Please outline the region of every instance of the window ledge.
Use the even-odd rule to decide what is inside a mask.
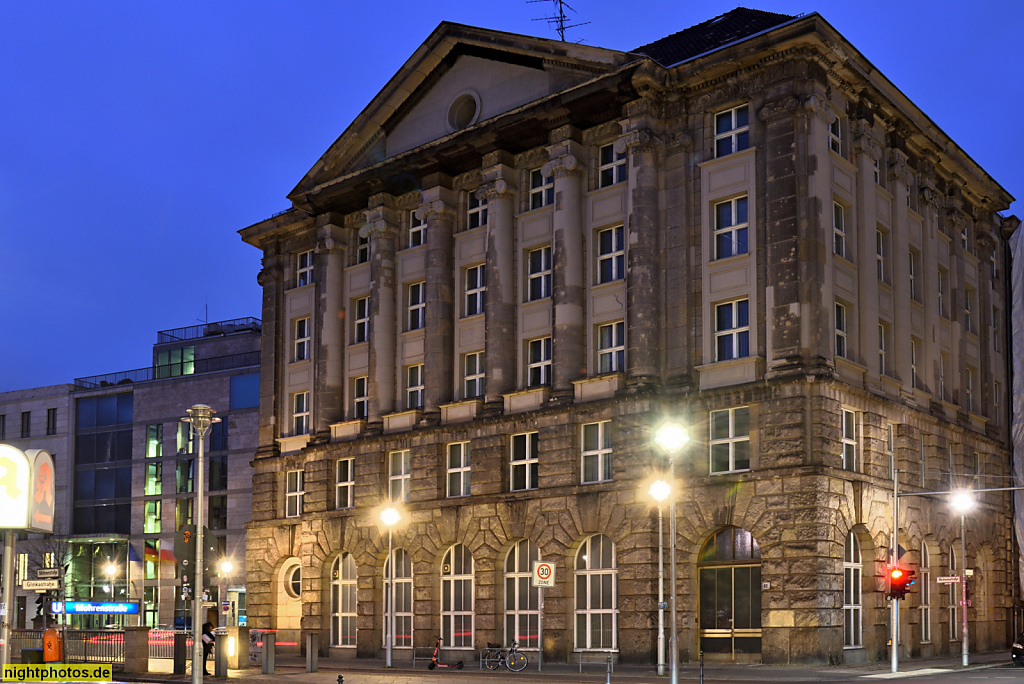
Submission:
[[[481,412],[483,405],[483,400],[479,398],[475,398],[452,403],[440,405],[442,423],[456,423],[470,421],[477,417]]]
[[[537,409],[542,405],[547,402],[550,397],[551,389],[548,385],[540,387],[531,388],[503,395],[505,413],[515,413]]]
[[[382,416],[384,432],[394,432],[408,430],[412,429],[422,418],[422,409],[411,410],[389,414]]]
[[[330,425],[331,435],[331,440],[341,440],[354,439],[365,429],[366,419],[360,419],[351,421],[336,423]]]
[[[574,398],[576,402],[583,402],[611,397],[625,385],[625,377],[623,373],[617,372],[573,381],[574,391]]]
[[[299,451],[305,447],[312,435],[306,434],[287,437],[279,438],[277,440],[281,454],[294,453]]]
[[[696,368],[700,376],[699,383],[700,390],[751,382],[757,379],[757,370],[759,366],[763,366],[764,357],[756,356],[750,356],[737,359],[726,360],[703,365]]]

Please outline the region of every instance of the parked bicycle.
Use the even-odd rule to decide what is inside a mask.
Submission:
[[[500,644],[488,644],[488,648],[484,653],[482,657],[485,666],[492,671],[503,665],[509,670],[518,672],[526,668],[529,662],[527,656],[518,650],[518,641],[513,641],[511,647],[506,651],[501,648]]]

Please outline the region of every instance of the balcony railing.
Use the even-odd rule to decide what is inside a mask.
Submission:
[[[261,320],[253,317],[248,317],[160,331],[159,330],[157,344],[176,342],[206,337],[250,331],[261,332]]]
[[[74,383],[77,390],[94,389],[152,381],[156,379],[169,379],[164,377],[156,378],[155,367],[138,369],[82,378],[75,378]],[[193,372],[188,374],[171,376],[172,377],[185,377],[259,365],[260,352],[254,351],[244,353],[215,357],[196,359],[191,363]]]

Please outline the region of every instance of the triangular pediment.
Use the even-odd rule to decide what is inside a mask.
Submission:
[[[481,123],[612,71],[636,56],[610,50],[442,22],[326,152],[289,195],[294,198],[335,179]]]

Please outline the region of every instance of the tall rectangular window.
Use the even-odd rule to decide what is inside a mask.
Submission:
[[[309,316],[295,320],[294,325],[294,347],[293,360],[297,362],[310,359],[310,321]]]
[[[406,410],[421,409],[424,404],[424,394],[425,388],[424,367],[423,363],[407,367],[406,372],[407,385],[406,386],[407,393]]]
[[[533,387],[549,385],[551,380],[551,336],[528,341],[528,386]]]
[[[973,368],[967,366],[966,370],[965,381],[965,407],[968,412],[974,412],[974,380],[975,372]]]
[[[145,501],[144,510],[144,534],[157,533],[161,533],[161,526],[162,503],[160,500]]]
[[[714,240],[715,260],[748,253],[748,198],[745,196],[714,204]]]
[[[227,497],[223,495],[208,496],[208,525],[211,530],[222,530],[227,529]]]
[[[510,491],[519,491],[538,488],[538,464],[539,432],[534,432],[516,434],[512,436],[510,458]]]
[[[0,414],[0,440],[6,439],[6,414]]]
[[[176,461],[176,493],[188,493],[193,491],[194,459],[186,459]]]
[[[470,476],[471,472],[470,459],[470,442],[448,443],[447,452],[447,497],[461,497],[470,495]]]
[[[144,579],[159,579],[160,559],[160,539],[146,539],[144,542]]]
[[[909,270],[908,274],[909,280],[909,290],[911,300],[918,301],[918,291],[917,274],[919,266],[918,264],[920,257],[919,253],[912,249],[909,251],[909,259],[908,264]]]
[[[194,442],[190,424],[179,422],[177,425],[176,448],[176,454],[181,455],[193,453],[194,446]]]
[[[710,415],[710,470],[711,474],[750,470],[750,430],[749,407],[739,407],[724,410],[712,411]]]
[[[304,499],[304,470],[292,470],[286,472],[286,517],[297,517],[303,515]]]
[[[882,231],[876,229],[876,272],[877,280],[884,282],[887,280],[886,275],[886,266],[885,262],[886,256],[886,247],[887,235]]]
[[[964,295],[964,327],[967,332],[971,333],[975,332],[972,312],[973,310],[973,306],[972,302],[974,294],[973,290],[970,288],[965,288]]]
[[[304,435],[309,433],[310,417],[309,392],[299,392],[294,394],[292,403],[293,435]]]
[[[945,379],[945,370],[948,365],[947,355],[944,353],[940,353],[939,358],[939,392],[940,400],[946,401],[947,397],[947,391]]]
[[[716,361],[721,361],[749,357],[749,333],[748,300],[744,299],[715,306],[715,339]]]
[[[371,242],[369,236],[364,236],[360,235],[357,240],[356,261],[357,264],[367,263],[369,260],[371,252]]]
[[[911,378],[912,388],[917,389],[921,388],[919,373],[919,365],[920,341],[916,338],[911,337],[910,353],[911,369]]]
[[[210,431],[210,452],[229,450],[229,417],[225,416],[222,420],[213,424]]]
[[[930,565],[930,555],[927,543],[922,543],[919,568],[920,574],[919,604],[920,610],[920,635],[922,644],[931,642],[930,607],[931,602]]]
[[[938,307],[940,316],[948,317],[948,314],[946,306],[946,296],[948,284],[948,278],[946,269],[939,267],[937,284],[938,290]]]
[[[407,330],[412,331],[422,329],[425,324],[426,292],[426,285],[425,281],[410,284],[407,289],[408,313],[408,325]]]
[[[313,277],[313,251],[305,251],[297,254],[296,281],[296,286],[301,287],[312,283]]]
[[[615,152],[614,145],[610,144],[600,147],[599,152],[599,165],[598,169],[599,179],[599,188],[603,188],[626,181],[628,177],[628,170],[626,160],[626,152]]]
[[[389,452],[389,502],[408,502],[410,499],[411,465],[410,449]]]
[[[843,409],[841,413],[842,427],[841,437],[842,449],[842,466],[844,470],[854,471],[858,471],[857,450],[857,435],[856,414],[854,411]]]
[[[228,454],[217,454],[210,456],[209,471],[209,480],[208,489],[211,491],[220,491],[228,489]]]
[[[885,375],[887,371],[886,358],[886,334],[887,332],[885,323],[879,322],[878,327],[879,371],[879,375]]]
[[[146,474],[144,491],[144,495],[149,496],[158,496],[162,494],[162,463],[150,463],[146,465]]]
[[[527,257],[528,269],[528,301],[534,301],[551,296],[551,249],[549,245],[528,251]]]
[[[599,283],[606,283],[623,279],[625,275],[624,258],[624,229],[622,226],[597,231],[598,263],[598,275]]]
[[[1001,383],[997,381],[993,383],[993,422],[996,427],[1001,426]]]
[[[469,317],[484,313],[486,293],[486,275],[484,263],[467,268],[465,272],[465,298],[464,302],[465,316]]]
[[[720,157],[749,148],[749,109],[747,104],[719,113],[715,115],[715,157]]]
[[[847,314],[845,305],[835,302],[835,354],[839,357],[847,358]]]
[[[410,212],[410,222],[408,246],[410,248],[418,247],[426,242],[427,232],[427,222],[425,217],[421,218],[417,216],[415,212]]]
[[[354,458],[347,458],[336,461],[335,472],[335,509],[346,509],[354,506]]]
[[[369,305],[369,296],[355,299],[353,303],[353,310],[354,312],[352,337],[354,345],[368,341]]]
[[[597,358],[598,374],[617,372],[625,371],[625,364],[624,321],[618,321],[609,324],[599,325],[597,329]]]
[[[352,379],[352,415],[354,420],[365,420],[368,415],[368,376],[360,376]]]
[[[544,176],[541,169],[535,169],[530,172],[530,210],[536,209],[553,204],[554,196],[553,176]]]
[[[834,121],[830,123],[828,128],[829,142],[829,146],[832,151],[838,154],[842,154],[841,133],[841,119],[838,116]]]
[[[888,460],[888,465],[889,479],[894,479],[895,475],[895,432],[893,423],[889,423],[886,427],[886,436],[885,447]]]
[[[55,435],[57,432],[57,408],[47,408],[46,435]]]
[[[992,329],[993,351],[1000,352],[1000,313],[998,308],[993,306],[992,309]]]
[[[31,411],[21,412],[21,437],[26,438],[31,437]]]
[[[846,258],[845,208],[837,202],[833,202],[833,226],[834,230],[833,239],[834,254]]]
[[[466,353],[464,357],[464,397],[466,399],[485,396],[485,380],[484,351]]]
[[[184,525],[190,525],[193,521],[193,498],[180,498],[175,500],[175,530],[179,529]]]
[[[581,465],[582,483],[586,484],[613,480],[611,425],[611,421],[602,421],[583,425],[581,435]]]
[[[468,195],[467,222],[467,229],[471,230],[488,224],[488,200],[486,196],[482,198],[478,198],[475,192],[471,191]]]

